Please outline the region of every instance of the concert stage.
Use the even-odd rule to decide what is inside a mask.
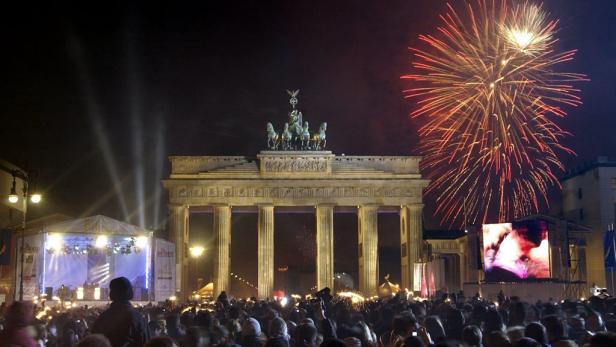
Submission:
[[[26,235],[24,239],[23,284],[23,297],[26,301],[45,297],[50,305],[58,301],[75,303],[81,306],[93,302],[100,302],[105,305],[109,297],[109,282],[116,277],[126,277],[133,284],[134,298],[135,302],[163,301],[175,295],[175,245],[167,241],[153,237],[153,233],[148,230],[103,216],[95,216],[66,221],[47,226],[37,232]],[[18,262],[16,285],[18,296],[22,271],[20,262]],[[18,249],[17,260],[21,257]]]

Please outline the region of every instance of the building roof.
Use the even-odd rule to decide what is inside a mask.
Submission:
[[[560,180],[562,182],[597,168],[602,167],[616,167],[616,160],[611,160],[606,157],[598,157],[597,160],[591,162],[587,162],[572,169],[567,171],[564,175]]]

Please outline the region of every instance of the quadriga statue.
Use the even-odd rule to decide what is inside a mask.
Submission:
[[[272,150],[276,150],[278,148],[279,142],[279,136],[277,132],[275,131],[273,126],[271,122],[268,122],[266,126],[267,136],[268,136],[267,143],[268,149]]]
[[[289,129],[289,123],[285,123],[283,131],[281,135],[281,149],[284,150],[290,150],[292,147],[293,139],[293,135],[291,131]]]
[[[325,122],[320,125],[318,133],[313,134],[312,141],[314,150],[321,150],[325,148],[326,146],[326,137],[327,123]]]

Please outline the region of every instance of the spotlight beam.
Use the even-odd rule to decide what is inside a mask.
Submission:
[[[155,142],[155,148],[154,152],[155,156],[153,159],[155,164],[154,169],[154,206],[152,226],[157,229],[159,225],[160,204],[162,193],[162,187],[160,181],[162,178],[165,159],[165,142],[164,140],[165,126],[159,114],[156,121]]]
[[[118,195],[117,190],[110,190],[98,198],[95,202],[80,214],[80,217],[84,217],[89,216],[95,211],[110,200]],[[119,183],[120,187],[127,182],[129,176],[125,176]],[[124,217],[125,221],[129,221],[130,215],[126,210]]]
[[[126,31],[127,68],[128,84],[130,99],[129,97],[130,120],[132,135],[132,153],[134,169],[134,177],[136,193],[135,195],[138,217],[138,222],[140,227],[145,227],[145,199],[144,176],[144,167],[143,146],[144,142],[143,133],[143,107],[141,101],[143,96],[139,83],[139,66],[136,62],[136,56],[134,46],[135,41],[131,39],[131,28]]]
[[[112,181],[113,191],[117,197],[121,209],[125,219],[128,217],[128,208],[123,193],[116,163],[102,118],[101,109],[96,99],[94,89],[84,59],[84,55],[82,45],[74,35],[69,38],[68,47],[69,55],[75,63],[83,95],[88,116],[100,150],[101,150],[107,171]]]

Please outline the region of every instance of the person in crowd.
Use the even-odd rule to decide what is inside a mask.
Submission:
[[[606,333],[602,332],[603,333],[598,333],[591,337],[589,343],[589,347],[608,347],[616,346],[616,334],[610,332]]]
[[[510,340],[514,345],[523,338],[525,337],[524,332],[524,327],[522,326],[509,326],[506,331],[507,335]]]
[[[187,331],[186,335],[184,339],[180,345],[180,347],[205,347],[209,346],[209,336],[205,328],[198,326],[191,326]]]
[[[521,302],[513,302],[509,307],[509,319],[508,326],[525,326],[526,320],[527,310],[525,304]]]
[[[148,322],[148,329],[150,338],[161,336],[163,335],[163,328],[161,325],[159,321],[153,321],[155,320]]]
[[[337,339],[333,338],[335,339],[331,339],[323,341],[319,346],[320,347],[346,347],[346,345],[344,342],[344,341]]]
[[[143,346],[146,347],[178,347],[178,346],[172,338],[165,336],[159,336],[151,339]]]
[[[514,345],[514,347],[541,347],[541,344],[535,340],[531,338],[526,337],[522,337],[521,339],[517,341]]]
[[[27,347],[37,347],[37,343],[32,336],[31,330],[28,329],[32,320],[33,310],[32,305],[26,302],[18,302],[13,303],[8,309],[5,315],[4,329],[0,333],[0,341],[2,346]]]
[[[276,301],[251,299],[247,300],[226,296],[199,303],[164,303],[134,308],[130,303],[132,288],[127,279],[111,282],[112,304],[106,309],[91,307],[66,308],[62,304],[52,308],[33,307],[21,302],[7,305],[4,317],[0,317],[0,347],[106,347],[110,346],[179,347],[438,347],[450,346],[463,347],[593,347],[616,346],[612,331],[616,329],[615,301],[608,299],[595,299],[588,301],[552,301],[531,303],[516,297],[499,297],[499,305],[478,296],[466,298],[445,293],[439,298],[416,301],[400,295],[354,303],[337,295],[307,300],[295,299],[285,306]],[[150,322],[146,325],[144,317],[149,317]]]
[[[290,336],[289,336],[286,322],[281,317],[276,317],[270,322],[268,339],[264,347],[289,347],[289,342]]]
[[[176,313],[170,313],[165,317],[166,327],[168,336],[178,342],[182,341],[185,335],[185,332],[183,328],[180,323],[180,315]]]
[[[409,311],[404,311],[394,318],[392,325],[392,330],[391,330],[387,339],[387,346],[398,346],[402,345],[404,341],[407,337],[411,336],[412,332],[416,331],[417,325],[416,319],[414,315]]]
[[[525,328],[524,332],[525,336],[531,338],[539,343],[543,347],[548,347],[548,339],[546,329],[541,323],[537,322],[530,322]]]
[[[573,340],[569,339],[567,334],[566,329],[565,323],[562,318],[556,315],[549,315],[543,318],[542,323],[546,329],[548,341],[552,347],[568,347],[577,345]]]
[[[79,337],[77,333],[74,329],[70,328],[63,329],[63,333],[60,340],[60,346],[63,347],[71,347],[79,341]]]
[[[35,332],[35,339],[38,347],[46,347],[47,341],[47,332],[46,328],[44,324],[36,324],[38,325],[34,326]]]
[[[447,337],[445,330],[441,321],[439,317],[432,315],[434,316],[429,316],[424,320],[424,325],[433,341],[436,343],[438,343],[446,341]]]
[[[468,325],[463,329],[461,342],[463,343],[464,347],[482,347],[482,341],[483,337],[481,331],[478,326],[472,325]]]
[[[112,347],[110,342],[104,335],[100,334],[92,334],[85,337],[79,341],[76,345],[76,347]]]
[[[606,330],[603,320],[602,315],[597,312],[598,311],[591,311],[587,316],[585,320],[586,324],[586,328],[589,332],[594,333],[601,332],[605,332]]]
[[[455,309],[448,309],[446,316],[446,323],[445,325],[447,337],[450,339],[458,340],[458,342],[461,338],[463,327],[464,329],[465,318],[461,310]]]
[[[210,332],[211,334],[210,339],[211,345],[215,347],[227,347],[236,346],[231,338],[228,329],[224,326],[219,324],[212,326]]]
[[[250,317],[243,321],[241,332],[241,340],[240,345],[243,347],[261,347],[264,345],[261,336],[261,330],[260,323],[254,318]]]
[[[47,340],[46,347],[58,347],[59,345],[58,333],[56,324],[53,320],[47,324]]]
[[[496,331],[503,332],[505,327],[501,314],[495,309],[491,308],[485,314],[485,319],[484,323],[485,329],[484,329],[486,333],[490,333]]]
[[[586,329],[585,319],[581,316],[576,314],[568,318],[567,322],[568,326],[568,334],[570,339],[574,341],[579,345],[583,345],[586,340],[590,337],[589,333]]]
[[[355,337],[348,337],[343,340],[345,345],[345,347],[362,347],[361,340]]]
[[[611,319],[607,319],[605,322],[606,331],[616,333],[616,319],[612,318]],[[613,311],[615,311],[614,308]]]
[[[513,346],[510,340],[506,334],[503,331],[499,330],[493,330],[487,334],[485,341],[485,346],[488,347],[511,347]]]
[[[142,347],[149,338],[149,333],[143,316],[137,311],[133,307],[130,301],[133,297],[133,290],[130,281],[124,277],[114,278],[110,283],[110,298],[112,302],[109,308],[101,314],[95,322],[92,328],[92,332],[102,334],[109,339],[113,347]]]
[[[404,341],[403,347],[426,347],[423,342],[422,339],[417,336],[408,336]]]
[[[297,326],[295,339],[294,342],[294,347],[317,347],[317,330],[314,324],[306,323],[302,323]],[[242,345],[242,347],[247,347],[243,345]]]

